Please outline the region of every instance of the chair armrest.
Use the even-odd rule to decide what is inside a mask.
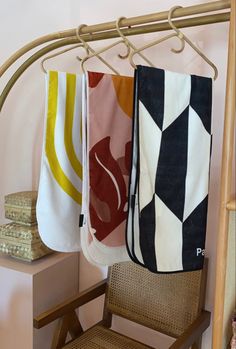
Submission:
[[[207,311],[203,310],[199,315],[197,318],[186,330],[169,348],[170,349],[189,349],[189,348],[196,340],[200,338],[203,332],[209,327],[210,323],[211,313]]]
[[[55,320],[65,315],[79,307],[83,305],[100,296],[105,292],[108,279],[105,279],[84,291],[71,298],[64,302],[54,307],[34,318],[33,325],[34,323],[34,328],[40,329],[41,328]]]

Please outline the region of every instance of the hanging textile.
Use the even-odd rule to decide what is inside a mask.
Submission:
[[[159,69],[139,66],[136,71],[135,84],[135,106],[133,126],[133,151],[130,186],[129,191],[130,196],[127,226],[127,247],[132,260],[143,265],[153,272],[168,272],[187,271],[201,269],[203,265],[207,213],[209,170],[211,141],[211,115],[212,93],[212,80],[208,78],[184,74],[180,74]]]
[[[44,243],[52,249],[59,251],[66,252],[78,251],[80,248],[80,237],[79,224],[82,200],[82,147],[81,143],[82,131],[81,123],[82,91],[82,77],[78,75],[65,73],[61,73],[54,71],[49,71],[46,76],[46,110],[44,132],[43,150],[41,162],[41,170],[37,204],[36,212],[40,235]]]
[[[125,230],[127,215],[127,199],[130,168],[132,116],[133,102],[133,77],[115,76],[108,74],[89,72],[85,80],[84,101],[85,101],[83,114],[84,118],[83,124],[84,128],[83,134],[86,141],[84,144],[84,161],[83,204],[82,210],[84,217],[84,222],[81,237],[82,248],[85,255],[91,263],[103,265],[108,265],[129,259],[126,248],[125,239]]]

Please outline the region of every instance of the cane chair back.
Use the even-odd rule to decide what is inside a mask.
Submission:
[[[194,321],[201,310],[203,303],[206,277],[205,272],[206,266],[203,270],[189,272],[170,274],[155,274],[140,266],[132,262],[127,262],[114,265],[110,271],[109,284],[106,297],[106,311],[123,317],[173,337],[177,337]]]

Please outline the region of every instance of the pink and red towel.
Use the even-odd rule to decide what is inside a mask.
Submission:
[[[83,110],[83,165],[83,201],[82,205],[83,223],[81,234],[81,241],[83,252],[91,263],[103,265],[109,265],[129,259],[127,252],[125,240],[125,233],[128,205],[128,188],[131,158],[131,145],[133,98],[133,78],[99,73],[90,72],[84,77],[83,96],[84,105]]]

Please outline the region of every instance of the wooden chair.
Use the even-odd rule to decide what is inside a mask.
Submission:
[[[193,349],[201,349],[201,336],[210,323],[210,312],[203,310],[205,294],[207,267],[205,262],[204,270],[172,274],[155,274],[131,262],[116,264],[110,268],[108,279],[101,282],[69,300],[42,314],[34,319],[34,328],[41,328],[56,319],[60,318],[59,324],[52,343],[52,349],[62,348],[67,349],[146,349],[151,347],[124,336],[110,329],[113,313],[155,330],[176,338],[170,349],[189,349],[192,345]],[[106,292],[103,318],[101,322],[84,332],[74,310]],[[65,345],[66,338],[69,332],[73,339]]]

